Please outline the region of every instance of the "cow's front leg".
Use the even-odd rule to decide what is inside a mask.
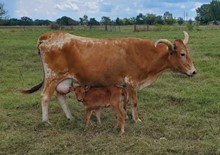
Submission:
[[[132,86],[128,86],[128,90],[129,98],[130,98],[133,105],[132,110],[132,116],[134,121],[137,122],[141,122],[141,121],[138,116],[138,106],[137,108],[138,101],[137,96],[137,92]]]

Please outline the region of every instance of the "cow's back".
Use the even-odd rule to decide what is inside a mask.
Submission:
[[[51,72],[57,76],[72,76],[78,80],[81,83],[88,85],[108,85],[115,84],[123,82],[124,78],[127,76],[133,77],[138,76],[139,72],[142,73],[141,66],[147,54],[144,48],[151,47],[146,45],[152,45],[151,42],[139,39],[129,38],[131,39],[98,39],[82,37],[75,36],[67,33],[61,32],[56,33],[47,33],[41,36],[38,41],[39,45],[40,52],[42,56],[43,62],[45,67],[48,67]]]

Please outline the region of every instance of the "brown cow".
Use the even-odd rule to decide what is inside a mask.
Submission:
[[[86,114],[85,118],[86,126],[87,128],[89,126],[90,118],[93,110],[95,110],[95,112],[98,124],[101,124],[100,115],[100,108],[107,107],[111,106],[115,111],[117,115],[117,126],[119,125],[120,129],[121,127],[121,132],[119,133],[123,134],[124,133],[125,119],[125,111],[127,103],[127,93],[125,89],[126,88],[115,87],[117,86],[97,87],[92,87],[90,88],[81,86],[77,86],[72,89],[74,92],[78,101],[83,103],[86,109]],[[121,106],[121,99],[123,95],[123,100],[124,106],[123,104],[124,110]]]
[[[77,84],[81,83],[85,85],[94,86],[122,85],[126,84],[128,88],[128,94],[133,104],[132,114],[135,121],[139,120],[137,109],[137,91],[152,84],[163,71],[169,70],[192,76],[197,72],[191,60],[189,52],[186,46],[189,38],[188,33],[184,31],[185,38],[182,40],[177,38],[173,43],[166,39],[160,39],[155,42],[149,40],[134,38],[104,39],[98,39],[75,36],[64,32],[52,32],[43,34],[38,41],[38,48],[43,64],[45,76],[43,82],[31,88],[32,89],[23,90],[23,93],[32,93],[40,89],[44,85],[43,90],[41,94],[42,98],[42,122],[49,122],[48,117],[48,104],[56,88],[65,89]],[[65,100],[65,95],[58,93],[58,98],[68,119],[71,115]]]

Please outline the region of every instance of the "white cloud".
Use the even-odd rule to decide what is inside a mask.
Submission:
[[[17,0],[16,3],[16,8],[15,12],[16,16],[20,17],[25,16],[36,19],[39,18],[37,19],[47,18],[51,18],[57,15],[57,13],[54,8],[54,0],[32,0],[34,1],[26,0]]]
[[[202,4],[203,6],[203,3],[197,2],[195,4],[194,2],[193,9],[192,7],[191,11],[196,11],[196,9],[200,7]]]
[[[198,2],[192,1],[188,1],[172,0],[168,1],[164,0],[155,1],[151,0],[95,0],[16,0],[16,6],[15,13],[16,17],[20,17],[25,16],[29,17],[33,19],[44,19],[55,20],[63,16],[67,16],[77,20],[84,15],[86,15],[90,18],[95,18],[98,20],[100,20],[102,16],[107,16],[112,19],[116,19],[116,17],[123,18],[128,18],[137,16],[140,12],[144,14],[151,13],[158,15],[163,15],[164,11],[168,11],[172,13],[174,17],[182,17],[184,11],[191,11],[189,12],[193,17],[197,13],[194,11],[204,3],[208,3],[212,0],[206,0],[202,2],[198,0]]]
[[[79,7],[77,3],[73,1],[69,0],[65,1],[64,1],[60,3],[55,5],[55,9],[56,9],[63,11],[69,10],[78,11],[79,9]]]
[[[63,16],[68,16],[77,19],[82,16],[86,14],[90,16],[90,14],[94,17],[98,16],[100,13],[100,8],[103,0],[31,0],[17,0],[16,3],[16,10],[14,11],[16,16],[19,17],[27,16],[33,19],[46,19],[55,20]]]
[[[99,6],[98,2],[97,2],[91,1],[93,2],[85,2],[85,6],[87,6],[88,10],[92,12],[98,12],[100,10],[100,6]]]
[[[174,3],[166,2],[164,4],[165,7],[170,8],[178,8],[185,9],[186,8],[185,3],[186,2],[178,2]]]
[[[18,17],[27,16],[28,16],[28,15],[27,11],[23,10],[15,10],[15,12]]]

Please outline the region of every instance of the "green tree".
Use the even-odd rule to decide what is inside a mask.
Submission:
[[[72,26],[73,25],[77,25],[77,21],[76,21],[69,17],[65,16],[62,17],[57,19],[56,22],[61,25]]]
[[[156,17],[157,18],[155,14],[147,14],[146,19],[145,17],[146,23],[146,24],[153,25],[154,25],[156,21]]]
[[[122,20],[124,26],[125,25],[133,25],[134,24],[131,19],[132,18],[128,19],[130,18],[125,18]]]
[[[105,24],[105,31],[109,30],[107,28],[107,24],[108,26],[111,22],[111,19],[108,17],[104,16],[101,18],[101,22],[104,26]]]
[[[44,25],[48,25],[47,26],[51,24],[52,22],[48,20],[41,20],[37,19],[34,21],[34,25],[40,26]]]
[[[216,21],[220,20],[220,1],[216,0],[213,0],[210,4],[210,10],[212,17],[213,20],[216,24]]]
[[[145,23],[145,17],[141,12],[138,16],[137,14],[136,20],[136,24],[140,24],[141,25]]]
[[[15,18],[11,18],[8,23],[8,26],[14,26],[21,25],[21,20]]]
[[[208,22],[212,20],[212,16],[211,18],[212,15],[210,13],[210,5],[209,4],[205,4],[200,7],[196,9],[197,15],[195,19],[201,23],[202,24],[208,24]]]
[[[2,3],[0,3],[0,19],[2,19],[4,15],[5,16],[7,13],[7,12],[4,8],[4,4]]]
[[[196,8],[197,15],[195,19],[201,23],[199,24],[207,24],[212,21],[215,23],[217,23],[217,21],[220,21],[220,1],[218,0],[211,0],[213,1],[209,4],[204,4],[200,7],[197,10]]]
[[[163,25],[164,24],[163,17],[161,16],[157,16],[155,20],[155,24],[158,24]]]
[[[180,26],[181,25],[184,23],[184,19],[181,17],[180,16],[177,20],[177,22]]]
[[[122,20],[117,17],[115,22],[117,26],[118,25],[123,25],[123,20]]]
[[[31,18],[27,17],[23,16],[25,17],[21,17],[21,25],[23,25],[28,26],[33,25],[33,20]]]
[[[79,18],[80,20],[80,24],[86,26],[87,26],[89,22],[88,17],[89,16],[85,15],[81,18]]]
[[[88,25],[92,26],[95,25],[99,25],[99,22],[94,18],[90,18],[88,22]]]
[[[175,23],[175,19],[173,17],[172,13],[171,13],[167,11],[166,13],[165,11],[163,18],[165,23],[169,25],[173,25]]]

